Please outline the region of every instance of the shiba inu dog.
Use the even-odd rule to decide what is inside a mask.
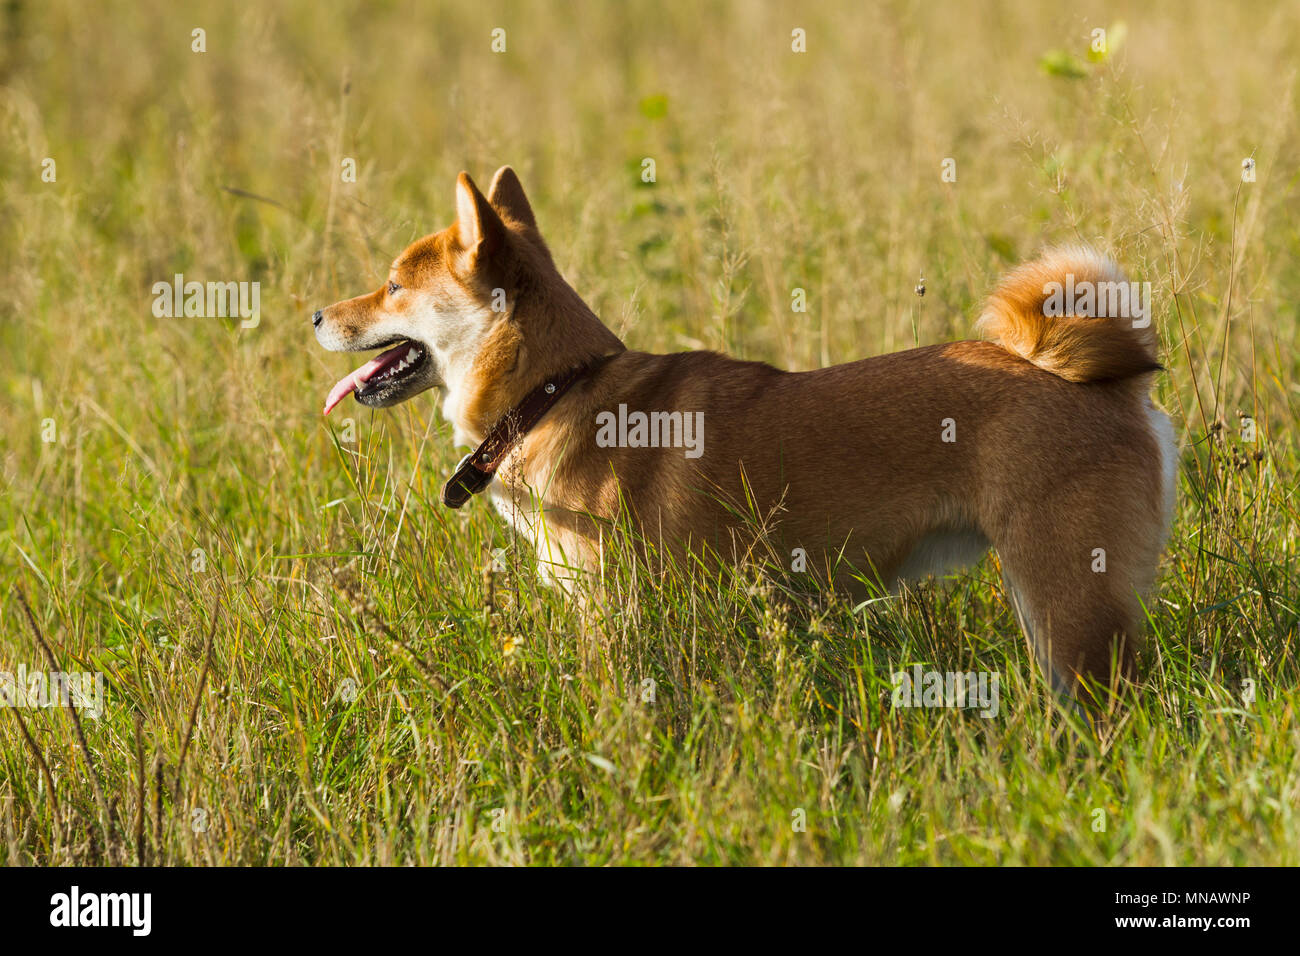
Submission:
[[[318,343],[330,351],[384,350],[338,382],[325,401],[326,414],[349,395],[368,407],[392,406],[437,385],[457,442],[477,446],[447,483],[443,501],[456,508],[484,488],[536,545],[541,568],[568,587],[595,571],[610,521],[627,519],[665,550],[731,560],[749,532],[744,512],[761,513],[777,546],[851,588],[854,569],[887,586],[975,561],[991,547],[998,553],[1010,602],[1054,688],[1072,694],[1081,678],[1103,683],[1132,674],[1143,631],[1143,595],[1149,592],[1169,528],[1178,451],[1170,420],[1148,397],[1159,363],[1150,317],[1127,314],[1130,297],[1103,294],[1126,283],[1114,262],[1086,248],[1056,250],[1009,273],[992,291],[980,321],[989,340],[939,344],[797,374],[704,351],[657,355],[628,350],[560,276],[516,174],[503,166],[485,197],[464,172],[456,183],[457,222],[412,244],[396,259],[382,288],[313,313]],[[1060,302],[1066,283],[1071,291],[1098,289],[1078,303]]]

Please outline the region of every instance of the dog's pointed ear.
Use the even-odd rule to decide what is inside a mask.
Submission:
[[[518,176],[510,166],[501,166],[494,175],[488,194],[488,200],[493,207],[505,215],[528,227],[537,228],[535,217]]]
[[[467,173],[462,171],[457,180],[457,206],[459,235],[462,247],[477,257],[494,252],[504,243],[506,228],[499,216],[479,190]]]

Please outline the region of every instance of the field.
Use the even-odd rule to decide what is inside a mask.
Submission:
[[[1208,3],[834,3],[807,9],[749,2],[336,4],[133,4],[116,11],[66,0],[8,0],[0,15],[0,671],[102,673],[104,712],[9,707],[0,712],[0,864],[1300,864],[1300,715],[1297,406],[1300,402],[1300,139],[1297,128],[1300,5]],[[615,597],[594,627],[580,629],[576,608],[538,583],[531,558],[484,499],[449,512],[437,494],[460,455],[431,395],[376,413],[351,402],[324,420],[321,399],[350,362],[315,345],[311,310],[379,286],[395,253],[455,218],[453,183],[463,168],[482,185],[502,163],[518,170],[562,272],[628,345],[657,352],[709,347],[799,370],[973,335],[980,300],[1000,273],[1050,242],[1086,241],[1112,251],[1134,280],[1149,281],[1165,366],[1156,387],[1183,444],[1176,519],[1150,612],[1144,681],[1094,735],[1056,709],[1007,607],[995,554],[970,571],[858,606],[743,566],[711,580],[655,576],[616,556]],[[891,706],[891,673],[914,666],[998,674],[999,712]],[[258,317],[158,316],[154,284],[186,281],[259,283]]]

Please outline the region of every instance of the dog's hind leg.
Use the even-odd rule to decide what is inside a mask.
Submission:
[[[1075,495],[1058,491],[1039,507],[1024,508],[994,537],[1010,601],[1033,651],[1056,692],[1077,696],[1082,681],[1102,689],[1113,688],[1117,678],[1130,680],[1136,677],[1136,661],[1144,630],[1142,596],[1150,591],[1162,541],[1161,516],[1137,497],[1116,503],[1112,498],[1099,508],[1095,490],[1080,489]]]

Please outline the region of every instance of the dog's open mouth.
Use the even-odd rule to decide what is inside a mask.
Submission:
[[[403,340],[382,352],[335,384],[326,398],[323,413],[327,415],[350,394],[354,394],[360,403],[374,407],[381,407],[397,403],[428,387],[431,382],[425,373],[429,364],[428,349],[416,340]]]

